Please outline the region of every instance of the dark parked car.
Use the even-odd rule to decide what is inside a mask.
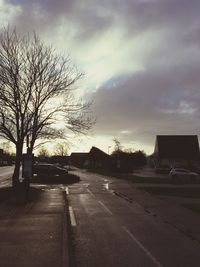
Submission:
[[[196,182],[199,176],[198,174],[187,169],[181,168],[172,168],[169,174],[170,178],[171,176],[172,181],[178,181],[178,179],[182,180],[195,182],[195,180]]]
[[[52,164],[35,164],[33,167],[33,175],[42,176],[47,176],[45,175],[52,176],[62,176],[67,174],[69,172],[66,169],[56,166]]]

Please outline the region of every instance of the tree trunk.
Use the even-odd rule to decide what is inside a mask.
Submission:
[[[12,184],[13,188],[19,187],[18,186],[20,182],[19,179],[20,172],[20,168],[22,157],[23,143],[22,145],[21,143],[16,146],[16,156],[15,165],[14,172],[12,178]]]

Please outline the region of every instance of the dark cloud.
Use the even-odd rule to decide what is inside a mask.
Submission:
[[[157,134],[168,134],[197,133],[199,118],[200,120],[200,108],[199,110],[200,96],[199,90],[200,78],[198,74],[200,72],[200,64],[191,67],[189,63],[187,66],[175,66],[179,68],[166,71],[165,69],[151,69],[141,72],[135,74],[125,82],[121,84],[113,86],[106,86],[101,88],[91,96],[94,100],[94,109],[98,119],[98,123],[96,127],[96,132],[106,133],[112,135],[125,131],[130,131],[131,135],[122,135],[123,138],[130,141],[134,138],[144,139],[151,138]]]
[[[36,31],[40,33],[47,32],[53,32],[61,23],[63,18],[69,13],[73,12],[74,4],[72,0],[61,0],[55,1],[51,0],[41,1],[37,0],[33,1],[29,0],[9,0],[14,5],[20,7],[20,11],[13,21],[12,24],[17,27],[19,31],[25,32],[29,31]]]
[[[70,13],[74,5],[74,2],[76,1],[70,0],[56,0],[58,1],[50,0],[42,0],[44,1],[36,0],[33,1],[29,0],[18,0],[12,1],[13,0],[9,1],[15,5],[20,5],[24,10],[31,9],[32,9],[33,13],[35,8],[39,8],[42,10],[47,14],[54,14],[51,19],[53,20],[53,19],[59,15],[61,15],[64,13]]]
[[[174,34],[177,35],[176,29],[182,32],[186,31],[187,29],[191,31],[191,34],[195,35],[193,27],[199,23],[199,18],[200,2],[197,0],[151,0],[153,1],[127,0],[122,1],[118,0],[102,1],[88,0],[84,1],[80,0],[60,0],[56,1],[52,0],[41,1],[37,0],[19,0],[11,1],[12,4],[21,6],[22,11],[16,19],[14,23],[21,28],[42,31],[42,30],[51,32],[52,29],[60,24],[65,20],[71,24],[66,23],[66,27],[71,27],[72,25],[77,28],[77,40],[87,40],[113,27],[123,27],[127,30],[127,39],[130,34],[140,34],[141,32],[146,30],[173,29]]]

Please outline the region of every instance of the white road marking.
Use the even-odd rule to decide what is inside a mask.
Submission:
[[[164,267],[163,266],[150,252],[150,251],[147,250],[136,238],[127,228],[128,227],[122,226],[123,229],[131,238],[146,254],[156,265],[156,266],[160,267]]]
[[[76,221],[73,209],[70,205],[69,207],[69,211],[71,224],[72,226],[76,226],[76,224],[77,226]]]
[[[113,214],[110,210],[105,204],[100,201],[98,201],[104,209],[109,215],[113,215]]]
[[[66,195],[69,195],[69,190],[67,186],[65,189]]]
[[[103,185],[106,190],[109,190],[109,183],[107,183]]]
[[[68,249],[67,251],[66,247],[68,244],[68,240],[67,225],[67,216],[63,216],[63,230],[62,237],[63,235],[62,242],[62,266],[69,266],[69,260]],[[67,205],[66,207],[65,205],[65,213],[66,211]]]
[[[94,197],[96,196],[91,192],[91,190],[87,188],[88,193]]]

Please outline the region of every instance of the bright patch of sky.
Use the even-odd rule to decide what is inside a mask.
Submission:
[[[13,6],[12,4],[6,3],[8,2],[4,0],[0,0],[0,25],[2,26],[6,26],[9,24],[7,23],[12,23],[12,20],[15,19],[16,16],[20,14],[21,9],[20,6]]]

